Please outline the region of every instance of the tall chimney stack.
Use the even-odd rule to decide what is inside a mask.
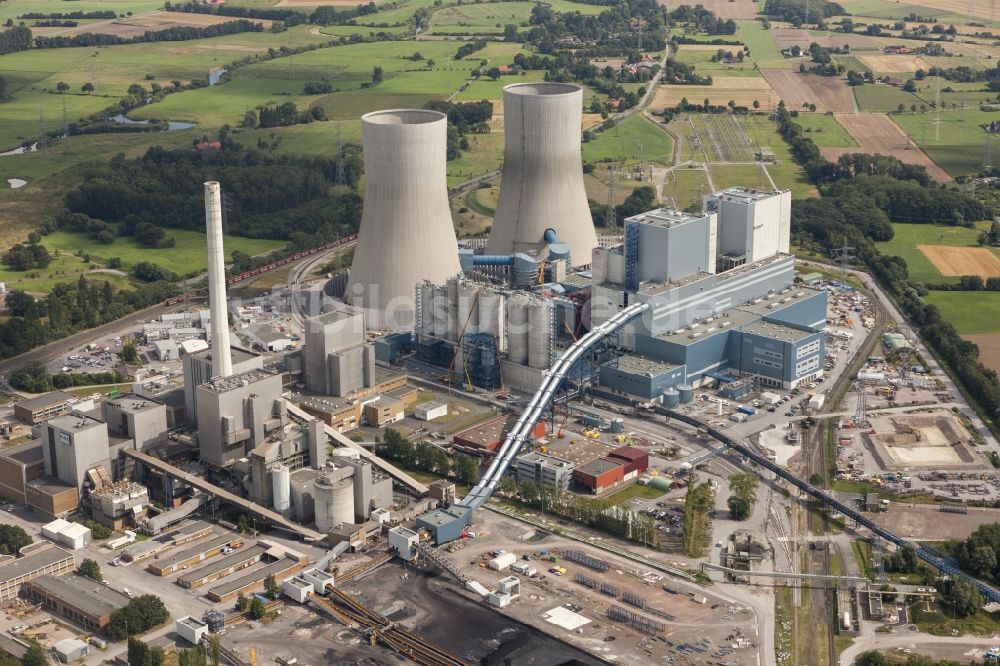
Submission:
[[[208,260],[209,302],[212,327],[212,378],[229,376],[233,374],[229,335],[225,267],[225,259],[223,241],[221,190],[218,182],[211,181],[204,183]]]

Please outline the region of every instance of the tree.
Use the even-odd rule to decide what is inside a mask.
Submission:
[[[78,572],[82,575],[95,581],[100,582],[104,580],[99,564],[94,559],[86,558],[81,563],[78,568]]]
[[[757,476],[749,473],[737,473],[730,476],[729,483],[731,494],[727,502],[732,520],[745,520],[749,518],[753,510],[758,484]]]
[[[372,78],[372,84],[376,85],[382,82],[384,74],[383,69],[380,65],[376,65],[373,67]]]
[[[8,100],[7,84],[6,80],[2,77],[0,77],[0,102]]]
[[[134,83],[129,86],[126,93],[130,96],[138,98],[143,99],[148,95],[144,87],[140,84]]]
[[[0,548],[6,549],[7,554],[15,554],[23,547],[32,543],[32,538],[20,527],[12,525],[0,525]]]
[[[529,504],[533,504],[539,499],[540,495],[538,486],[533,482],[529,480],[525,480],[519,484],[519,493],[523,500]]]
[[[501,73],[498,67],[492,67],[485,73],[494,81],[500,79]]]
[[[87,82],[81,86],[81,91],[89,94],[93,94],[95,90],[94,86],[91,82]]]
[[[122,640],[129,636],[146,632],[151,628],[166,622],[169,617],[169,613],[160,598],[150,593],[131,599],[126,606],[113,612],[107,628],[107,633],[116,640]]]
[[[159,646],[155,646],[151,647],[142,641],[138,639],[130,637],[128,640],[128,646],[127,659],[130,666],[161,666],[165,660],[165,653],[163,648]]]
[[[974,614],[981,609],[985,602],[983,596],[973,584],[961,579],[953,578],[947,580],[939,579],[937,586],[941,593],[942,601],[946,607],[950,607],[956,617],[966,617]]]
[[[238,594],[236,601],[235,609],[240,612],[246,611],[249,606],[249,601],[242,592]]]
[[[870,651],[862,654],[855,660],[855,666],[890,666],[893,664],[883,655],[876,651]]]
[[[70,87],[68,83],[61,81],[56,84],[57,93],[63,94],[69,91]]]
[[[264,603],[259,597],[254,597],[249,604],[248,615],[251,619],[259,620],[266,616],[266,608]]]
[[[124,346],[121,355],[122,359],[126,364],[133,365],[141,365],[141,360],[137,350],[137,346],[135,341]]]
[[[32,641],[24,656],[21,659],[22,666],[48,666],[50,662],[44,649],[37,643]]]
[[[428,68],[432,68],[436,65],[436,61],[433,59],[428,59],[426,64]]]
[[[277,599],[281,593],[282,589],[280,584],[278,583],[273,575],[268,575],[264,581],[265,594],[271,599]]]
[[[997,565],[997,557],[996,552],[990,546],[981,546],[974,549],[971,554],[969,562],[971,568],[977,577],[986,578],[990,577]]]
[[[752,104],[752,105],[755,110],[760,108],[760,104],[759,100],[754,100]]]

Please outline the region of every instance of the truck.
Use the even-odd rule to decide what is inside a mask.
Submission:
[[[729,417],[729,420],[738,423],[742,423],[747,421],[747,415],[743,413],[735,413]]]
[[[738,405],[736,409],[737,413],[744,414],[748,416],[752,416],[756,414],[756,410],[754,408],[742,405]]]
[[[841,623],[842,629],[847,630],[851,630],[851,616],[850,611],[846,610],[842,614]]]

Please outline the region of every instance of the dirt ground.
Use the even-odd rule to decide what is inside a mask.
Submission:
[[[914,72],[918,69],[922,69],[926,70],[930,68],[929,64],[922,56],[908,55],[857,55],[859,60],[875,73],[896,72]]]
[[[835,160],[843,153],[860,152],[890,155],[906,163],[924,166],[932,178],[939,181],[950,181],[951,177],[914,144],[908,140],[907,136],[888,116],[880,114],[838,114],[837,119],[858,143],[860,147],[846,148],[822,148],[821,152],[826,159]]]
[[[947,276],[978,275],[985,279],[1000,276],[1000,260],[988,248],[917,244],[917,248],[931,261],[941,274]]]
[[[718,16],[725,19],[754,19],[762,4],[755,3],[750,0],[704,0],[701,5]],[[684,4],[692,5],[685,0],[660,0],[660,4],[672,9]]]
[[[921,541],[940,541],[952,539],[965,539],[981,525],[1000,522],[1000,510],[994,509],[970,508],[967,514],[942,513],[937,505],[923,504],[907,504],[893,503],[886,512],[874,514],[870,516],[875,522],[893,531],[900,536]]]
[[[756,100],[766,107],[773,96],[776,104],[777,99],[772,88],[763,77],[732,77],[718,76],[713,78],[712,86],[690,85],[663,85],[657,89],[652,104],[653,109],[676,106],[684,98],[693,103],[700,103],[707,97],[713,105],[725,105],[732,99],[737,105],[750,106]]]
[[[799,109],[806,103],[815,103],[819,112],[852,112],[854,108],[851,91],[840,77],[826,77],[800,74],[790,69],[762,69],[764,77],[789,109]]]
[[[986,366],[1000,373],[1000,333],[992,333],[990,334],[978,334],[961,336],[966,340],[975,344],[979,347],[980,352],[979,359]]]

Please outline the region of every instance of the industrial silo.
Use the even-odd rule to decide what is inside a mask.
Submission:
[[[434,335],[439,338],[444,339],[448,336],[449,306],[449,301],[448,290],[446,286],[435,286],[434,291],[432,319]]]
[[[554,308],[550,301],[543,299],[534,299],[528,307],[528,366],[537,369],[546,369],[550,366],[553,346]]]
[[[358,243],[355,251],[345,300],[365,308],[373,325],[390,328],[407,328],[412,325],[414,285],[424,279],[439,284],[460,272],[455,236],[447,192],[446,168],[447,121],[444,113],[426,110],[390,110],[370,113],[362,117],[363,145],[365,172],[364,205]]]
[[[528,301],[522,295],[515,295],[507,300],[507,353],[509,361],[525,366],[528,362]]]
[[[467,281],[461,281],[458,285],[458,303],[457,314],[458,318],[457,325],[459,334],[470,335],[479,332],[479,311],[477,295],[481,287],[474,283]]]
[[[354,523],[354,498],[353,479],[349,477],[339,479],[331,475],[321,475],[314,481],[314,495],[315,523],[318,531],[325,533],[334,527],[342,523]]]
[[[503,350],[502,338],[504,311],[503,303],[505,299],[503,295],[493,290],[484,290],[480,293],[478,311],[479,309],[478,324],[479,332],[488,334],[497,339],[499,347]]]
[[[687,404],[693,401],[694,388],[689,384],[682,384],[676,387],[679,394],[679,402],[682,404]]]
[[[447,297],[447,329],[446,339],[452,342],[457,341],[458,333],[460,326],[458,322],[459,281],[456,277],[448,280],[446,287]]]
[[[290,471],[285,465],[275,465],[270,471],[272,487],[273,505],[274,510],[282,514],[290,508]]]
[[[581,154],[582,88],[574,84],[537,82],[508,85],[503,91],[505,146],[500,195],[486,250],[490,255],[505,255],[544,248],[546,228],[554,228],[559,241],[569,246],[574,266],[590,265],[592,250],[598,243],[584,186]]]
[[[614,418],[611,423],[610,428],[610,432],[614,434],[620,434],[624,432],[624,420],[621,418]]]
[[[679,391],[675,388],[672,387],[667,389],[663,393],[663,405],[668,408],[673,408],[677,407],[680,401],[680,396]]]

